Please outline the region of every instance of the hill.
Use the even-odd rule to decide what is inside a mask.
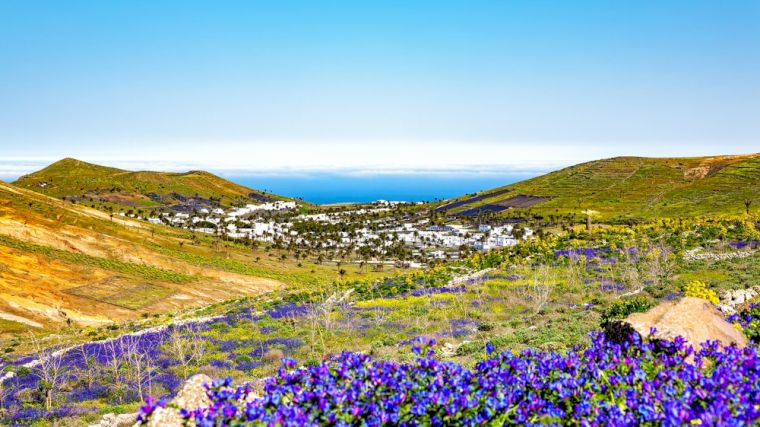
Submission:
[[[12,185],[0,182],[0,314],[0,335],[31,329],[54,330],[67,325],[92,326],[210,304],[221,301],[283,289],[329,282],[340,277],[337,267],[296,260],[284,251],[247,246],[206,235],[193,235],[190,231],[131,220],[82,205],[61,200]],[[361,271],[356,266],[344,266],[346,277],[371,277],[374,273]]]
[[[131,171],[93,164],[67,157],[38,171],[21,177],[13,184],[55,197],[84,203],[102,208],[126,206],[136,208],[151,208],[184,205],[195,207],[199,206],[228,205],[235,203],[257,203],[275,200],[285,200],[285,198],[255,190],[231,182],[205,171],[192,171],[181,173],[142,171]]]
[[[587,210],[594,211],[599,219],[643,219],[661,217],[691,217],[712,214],[738,214],[746,211],[745,200],[755,200],[753,207],[760,208],[760,154],[686,158],[620,157],[589,162],[569,167],[531,179],[491,190],[446,201],[434,209],[452,216],[476,216],[483,212],[528,211],[541,215],[555,215],[578,214]]]

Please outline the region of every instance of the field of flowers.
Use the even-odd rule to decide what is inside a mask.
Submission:
[[[757,347],[740,349],[709,342],[696,350],[683,341],[651,343],[634,333],[630,342],[613,343],[597,332],[586,349],[575,348],[564,354],[526,350],[520,353],[504,352],[494,356],[491,344],[485,345],[490,356],[469,369],[455,363],[439,361],[432,349],[433,341],[413,348],[418,357],[409,363],[378,361],[365,354],[344,353],[326,362],[313,366],[297,368],[294,360],[285,358],[276,375],[266,381],[263,396],[251,399],[252,388],[245,385],[234,389],[229,379],[208,384],[208,394],[212,401],[210,407],[181,412],[184,417],[200,426],[257,425],[313,426],[328,425],[348,426],[353,425],[527,425],[637,426],[644,425],[756,425],[760,420],[760,360]],[[151,401],[141,409],[141,419],[148,419],[153,410],[164,403]]]
[[[273,298],[219,303],[197,313],[201,320],[129,332],[117,338],[63,348],[39,343],[29,355],[3,358],[0,375],[12,374],[0,386],[0,425],[83,425],[108,412],[134,412],[150,395],[158,399],[173,395],[184,379],[199,372],[245,384],[238,392],[225,383],[214,389],[216,401],[235,420],[265,420],[282,415],[291,421],[334,416],[337,424],[371,412],[387,422],[410,421],[416,415],[429,417],[429,422],[475,422],[486,418],[497,423],[551,423],[560,417],[573,415],[579,425],[603,425],[611,420],[627,425],[673,421],[708,422],[709,413],[735,422],[751,402],[744,387],[757,386],[756,346],[749,350],[719,349],[712,345],[691,355],[680,342],[660,348],[639,340],[631,344],[612,344],[599,335],[588,336],[604,321],[647,308],[661,300],[679,298],[697,279],[708,290],[743,289],[760,278],[760,256],[752,256],[713,262],[682,260],[682,250],[698,245],[712,251],[749,251],[752,245],[714,243],[712,224],[708,229],[709,241],[690,231],[687,239],[657,238],[668,224],[658,229],[642,229],[634,236],[611,228],[594,237],[581,233],[529,242],[504,252],[479,254],[462,264],[379,280],[342,282],[307,290],[301,289]],[[233,404],[236,395],[254,389],[250,381],[269,377],[266,396],[252,408]],[[760,315],[755,305],[730,318],[754,337]],[[751,241],[753,234],[721,225],[729,242]],[[454,398],[452,384],[469,387],[466,395]],[[280,366],[281,358],[297,360],[302,369]],[[389,400],[389,390],[405,389],[401,401]],[[206,412],[187,416],[218,419],[219,414]],[[632,377],[643,385],[633,389],[624,385]],[[414,405],[411,396],[427,399],[424,406]],[[304,381],[325,386],[317,391],[306,387]],[[674,396],[689,396],[687,409]],[[516,382],[514,387],[499,383],[504,377]],[[722,396],[708,395],[720,387],[725,386]],[[753,421],[758,408],[743,413]],[[458,382],[438,384],[444,376]],[[334,390],[342,400],[325,397]],[[468,274],[487,267],[485,274]]]

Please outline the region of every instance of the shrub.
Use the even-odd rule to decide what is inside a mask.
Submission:
[[[263,358],[265,361],[269,363],[276,362],[280,361],[284,356],[284,354],[282,350],[278,349],[269,349],[264,353]]]
[[[607,326],[610,321],[622,319],[633,313],[645,312],[651,308],[653,304],[650,300],[642,297],[636,297],[615,302],[602,313],[600,323],[603,328]]]
[[[719,299],[716,293],[712,290],[708,289],[706,284],[698,280],[695,280],[684,286],[684,292],[685,296],[690,297],[695,297],[707,300],[715,304],[719,304]]]
[[[739,312],[728,317],[727,320],[743,330],[745,335],[754,343],[760,343],[760,303],[754,303]]]

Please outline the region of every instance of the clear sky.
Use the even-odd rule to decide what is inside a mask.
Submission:
[[[96,161],[200,166],[212,169],[264,170],[445,171],[544,168],[615,155],[692,155],[760,152],[760,0],[626,0],[574,1],[510,0],[244,1],[67,1],[1,0],[0,5],[0,158],[7,167],[23,167],[23,160],[52,160],[67,156]]]

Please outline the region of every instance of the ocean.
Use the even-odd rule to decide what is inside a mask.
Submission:
[[[358,202],[370,202],[382,199],[394,201],[433,201],[437,199],[446,199],[469,193],[493,188],[509,184],[533,177],[535,175],[490,175],[486,176],[470,175],[432,175],[406,174],[402,175],[384,174],[368,176],[347,175],[324,173],[313,173],[299,176],[223,176],[227,179],[254,189],[262,190],[293,198],[301,198],[306,201],[319,204]]]

